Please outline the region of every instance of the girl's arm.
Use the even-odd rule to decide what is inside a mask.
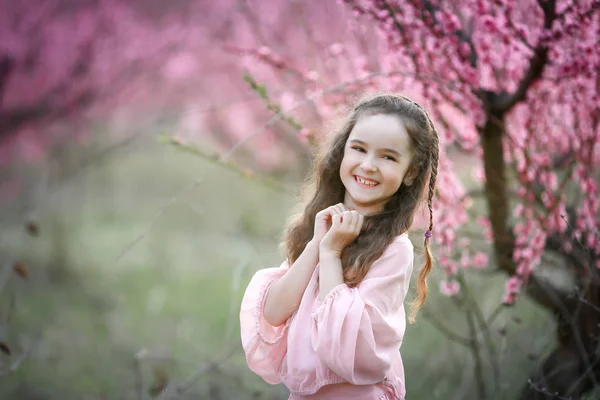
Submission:
[[[286,321],[299,306],[301,299],[314,271],[319,259],[319,243],[311,240],[307,245],[302,253],[285,274],[271,284],[265,300],[264,311],[264,317],[267,322],[273,326],[280,326]]]
[[[343,270],[341,259],[341,254],[344,248],[357,238],[360,233],[364,220],[364,216],[354,210],[352,211],[348,210],[332,216],[332,226],[320,243],[319,250],[320,254],[319,285],[319,296],[322,301],[336,286],[344,283]]]
[[[387,248],[379,259],[372,264],[367,274],[359,286],[351,288],[345,284],[338,285],[327,293],[319,306],[312,315],[310,328],[312,345],[320,360],[339,376],[354,385],[365,385],[380,382],[387,377],[394,363],[398,363],[399,350],[402,343],[406,325],[403,303],[408,290],[413,262],[413,248],[407,236],[398,239]],[[320,272],[327,268],[337,269],[336,262],[327,263],[321,259],[319,268]]]
[[[338,253],[324,249],[320,249],[320,264],[321,266],[319,270],[319,297],[322,301],[332,289],[344,282],[342,263]]]
[[[273,326],[277,327],[283,324],[299,306],[305,290],[319,261],[319,246],[322,240],[332,225],[332,219],[334,215],[338,215],[349,210],[343,203],[338,203],[323,210],[316,214],[313,237],[297,260],[292,264],[286,274],[272,283],[266,295],[263,315],[266,321]]]

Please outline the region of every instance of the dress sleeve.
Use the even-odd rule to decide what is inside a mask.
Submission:
[[[241,339],[248,366],[255,373],[271,384],[281,383],[278,374],[284,357],[287,351],[287,331],[290,319],[280,326],[272,326],[265,319],[263,314],[265,298],[272,283],[277,279],[285,274],[289,268],[288,262],[283,262],[279,268],[268,268],[257,271],[252,278],[243,296],[240,313],[240,323]]]
[[[412,244],[408,241],[391,243],[381,257],[373,263],[365,278],[358,287],[351,288],[345,284],[341,284],[332,289],[311,316],[311,338],[313,347],[319,357],[332,371],[352,384],[360,385],[373,384],[383,381],[389,373],[392,363],[400,348],[406,325],[404,307],[403,303],[407,293],[414,260]]]

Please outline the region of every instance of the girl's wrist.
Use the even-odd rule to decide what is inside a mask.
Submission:
[[[341,258],[341,251],[339,251],[320,245],[319,248],[319,255],[320,259],[327,258],[337,258],[337,259]]]
[[[319,242],[318,242],[313,239],[311,240],[310,240],[306,246],[306,248],[311,248],[318,251],[319,249]]]

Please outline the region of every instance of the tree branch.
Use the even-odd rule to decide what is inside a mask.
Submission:
[[[548,48],[544,42],[538,44],[534,50],[527,70],[514,93],[510,95],[506,93],[497,94],[487,91],[484,92],[484,103],[488,106],[491,113],[497,115],[502,115],[511,109],[517,103],[524,100],[529,89],[532,85],[541,75],[548,61]],[[556,18],[556,0],[538,0],[538,3],[542,9],[544,14],[544,30],[549,30]]]
[[[468,308],[466,314],[467,323],[470,333],[470,337],[471,349],[474,361],[474,373],[477,387],[478,399],[484,400],[487,399],[485,380],[483,374],[483,364],[477,339],[477,331],[475,323],[472,309]]]
[[[15,63],[14,59],[10,58],[9,56],[3,55],[0,59],[0,113],[2,109],[2,103],[4,96],[5,89],[9,78],[15,67]]]
[[[466,338],[454,332],[447,327],[432,313],[424,309],[423,313],[423,317],[427,320],[441,333],[448,339],[466,347],[470,347],[472,343],[473,339],[471,338]]]
[[[0,143],[7,141],[16,133],[19,127],[26,123],[30,123],[50,116],[54,119],[65,117],[71,110],[72,106],[79,107],[85,107],[91,103],[95,97],[93,90],[87,90],[80,94],[73,100],[67,104],[56,106],[52,99],[54,93],[47,96],[37,104],[10,110],[4,113],[0,111]]]

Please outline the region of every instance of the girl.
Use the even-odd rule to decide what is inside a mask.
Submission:
[[[382,94],[362,99],[353,108],[342,127],[322,148],[305,191],[306,200],[299,216],[290,223],[286,238],[287,258],[280,267],[260,270],[253,276],[242,301],[240,317],[242,342],[249,368],[270,384],[284,383],[291,392],[290,399],[376,399],[403,400],[405,396],[404,368],[399,351],[406,326],[404,304],[413,267],[413,248],[407,233],[424,193],[428,189],[429,226],[424,241],[426,261],[418,276],[418,295],[412,306],[411,323],[427,295],[426,279],[432,267],[429,241],[433,227],[432,204],[438,165],[438,135],[426,111],[418,104],[403,96]]]

